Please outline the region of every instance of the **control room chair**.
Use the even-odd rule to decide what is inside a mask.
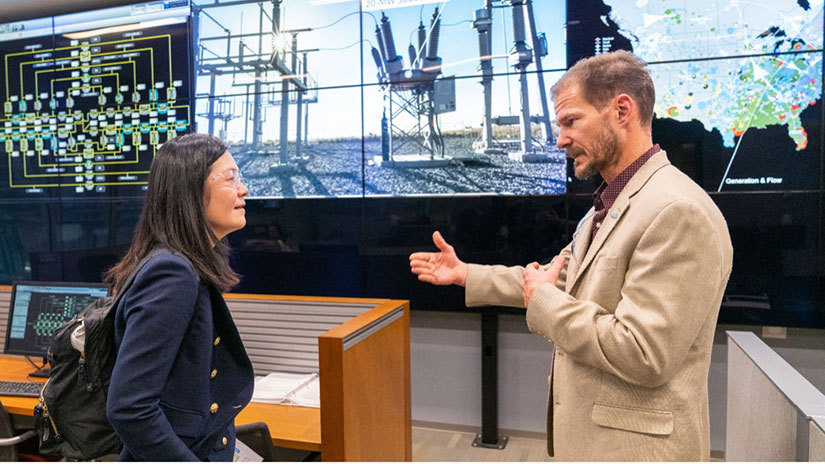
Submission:
[[[262,457],[264,462],[270,462],[277,461],[276,452],[268,426],[263,422],[252,423],[236,426],[236,439],[241,441],[256,453]]]
[[[292,462],[307,462],[320,461],[321,453],[277,447],[273,443],[271,434],[265,422],[257,422],[255,423],[240,425],[236,426],[236,439],[241,441],[256,453],[262,457],[265,462],[287,461]]]
[[[9,416],[0,402],[0,461],[19,461],[18,447],[17,445],[35,436],[35,431],[31,430],[26,431],[21,434],[16,435]]]

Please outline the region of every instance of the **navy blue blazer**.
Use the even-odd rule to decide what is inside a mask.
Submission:
[[[222,295],[214,285],[200,281],[190,261],[180,254],[164,250],[148,261],[118,304],[115,317],[115,341],[117,357],[108,394],[107,417],[124,444],[120,460],[161,461],[233,461],[235,440],[234,418],[251,399],[254,383],[252,366]]]

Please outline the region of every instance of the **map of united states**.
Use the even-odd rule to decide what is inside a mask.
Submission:
[[[803,0],[730,0],[726,1],[666,0],[604,0],[612,9],[611,18],[619,27],[619,32],[631,41],[635,53],[647,62],[657,91],[656,116],[681,121],[699,120],[707,130],[718,129],[726,147],[733,147],[749,129],[776,125],[785,126],[797,150],[805,150],[809,138],[801,123],[800,113],[821,98],[822,86],[823,2]]]

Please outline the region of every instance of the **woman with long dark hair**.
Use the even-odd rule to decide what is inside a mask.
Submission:
[[[133,242],[125,257],[105,275],[118,292],[142,260],[149,256],[118,304],[115,317],[115,341],[117,356],[109,391],[106,415],[124,444],[120,460],[160,461],[232,460],[234,453],[234,418],[251,399],[254,380],[252,367],[222,295],[240,280],[229,266],[225,235],[245,226],[244,198],[249,192],[243,184],[239,170],[225,143],[213,136],[193,134],[170,139],[158,150],[151,165],[145,205],[138,223]]]

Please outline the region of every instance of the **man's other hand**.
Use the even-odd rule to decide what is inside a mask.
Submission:
[[[545,284],[555,285],[564,266],[566,259],[559,257],[554,260],[548,269],[542,270],[538,263],[534,262],[525,267],[523,282],[523,289],[524,307],[527,308],[530,300],[538,287]]]
[[[412,273],[417,275],[419,280],[437,285],[454,285],[465,286],[468,266],[458,258],[453,247],[447,243],[439,232],[435,231],[433,235],[433,242],[440,252],[416,252],[410,255],[410,265]]]

